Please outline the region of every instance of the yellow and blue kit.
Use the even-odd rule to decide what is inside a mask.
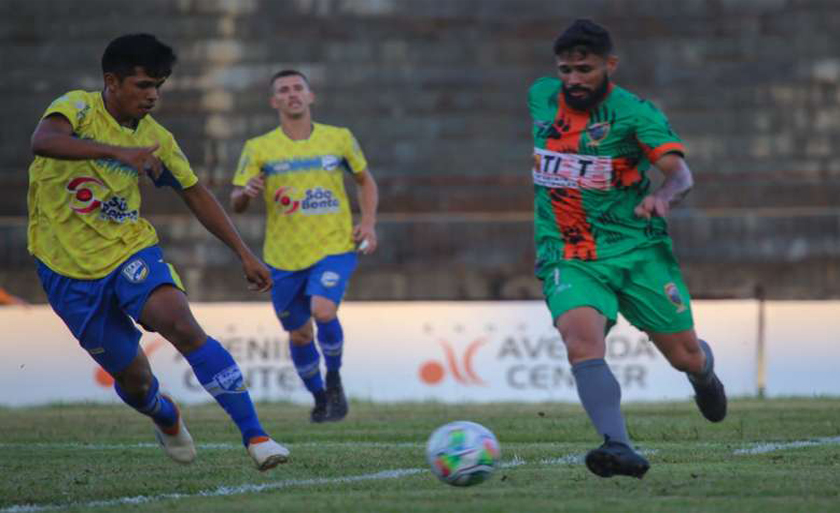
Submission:
[[[267,214],[267,222],[264,246],[264,261],[273,267],[287,271],[296,271],[310,267],[327,256],[346,253],[354,250],[351,209],[343,183],[343,173],[359,174],[368,167],[363,153],[349,129],[315,123],[309,139],[292,141],[279,127],[261,136],[247,140],[232,184],[245,187],[250,179],[262,173],[266,183],[264,192]]]

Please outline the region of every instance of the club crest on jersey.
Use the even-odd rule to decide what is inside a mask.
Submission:
[[[331,271],[325,271],[321,276],[321,282],[323,286],[329,288],[333,287],[337,285],[340,279],[339,274]]]
[[[611,125],[609,121],[597,123],[591,125],[586,129],[590,140],[589,145],[592,146],[596,146],[602,142],[606,138],[610,131]]]
[[[133,260],[124,266],[122,272],[123,276],[132,283],[141,283],[146,279],[149,273],[149,269],[145,261],[139,258]]]
[[[687,307],[686,306],[675,283],[673,282],[668,282],[664,287],[664,291],[666,296],[669,300],[676,308],[676,313],[681,313],[685,311]]]
[[[297,211],[300,206],[300,201],[294,199],[293,196],[295,190],[294,187],[289,187],[285,186],[277,189],[274,195],[274,200],[280,208],[282,214],[291,214]]]
[[[328,171],[335,169],[339,165],[340,161],[336,156],[330,155],[325,155],[321,157],[321,164],[323,168]]]

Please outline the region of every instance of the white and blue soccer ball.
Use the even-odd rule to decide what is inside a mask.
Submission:
[[[427,459],[432,471],[441,481],[454,486],[470,486],[481,483],[488,479],[499,465],[501,454],[499,442],[492,432],[478,423],[467,421],[455,421],[441,426],[432,433],[427,443],[426,452]]]

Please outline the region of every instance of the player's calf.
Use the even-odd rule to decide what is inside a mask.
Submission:
[[[705,364],[700,373],[688,373],[689,380],[695,391],[695,401],[703,416],[711,422],[721,422],[727,415],[727,399],[724,387],[714,371],[714,357],[710,347],[705,341],[699,339],[699,344],[705,355]]]

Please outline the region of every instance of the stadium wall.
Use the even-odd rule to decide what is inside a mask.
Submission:
[[[671,228],[690,289],[696,297],[800,299],[840,298],[840,155],[835,148],[840,132],[840,2],[829,0],[293,0],[78,0],[5,0],[0,3],[0,93],[5,101],[0,128],[0,286],[37,303],[45,300],[26,250],[25,221],[29,138],[40,115],[52,99],[69,90],[100,88],[99,58],[107,41],[124,32],[151,31],[175,46],[181,58],[155,116],[174,132],[199,175],[225,203],[229,180],[244,140],[273,128],[277,119],[266,103],[267,79],[280,67],[296,67],[309,74],[318,94],[317,119],[353,128],[381,185],[381,251],[362,262],[348,297],[361,300],[413,299],[476,300],[540,298],[539,284],[534,280],[529,167],[531,147],[525,93],[534,78],[552,73],[551,41],[575,17],[590,16],[612,28],[621,62],[615,80],[659,105],[686,141],[697,185],[684,206],[673,214]],[[168,256],[186,278],[192,298],[203,301],[258,300],[242,286],[233,256],[199,227],[172,193],[145,188],[143,213],[154,218]],[[263,224],[259,211],[235,220],[251,245],[259,248]]]
[[[342,308],[345,342],[343,381],[350,397],[377,402],[405,401],[578,401],[564,346],[542,301],[502,302],[349,302]],[[840,359],[840,301],[799,302],[734,300],[726,301],[698,301],[693,308],[700,334],[715,347],[717,371],[731,396],[754,396],[760,392],[769,397],[789,396],[840,395],[840,382],[836,378],[836,364]],[[111,378],[81,349],[58,317],[46,306],[0,308],[0,325],[5,328],[0,344],[0,405],[13,406],[82,401],[117,402]],[[193,308],[200,324],[230,350],[248,379],[253,396],[256,400],[310,402],[288,355],[288,342],[269,305],[246,303],[202,303]],[[693,393],[684,375],[672,369],[647,338],[622,320],[607,337],[607,360],[622,386],[624,401],[685,400]],[[144,333],[141,343],[162,385],[180,403],[208,402],[209,398],[182,357],[156,333]],[[763,341],[764,360],[758,361],[760,337]],[[759,330],[759,309],[764,309],[763,329]]]

